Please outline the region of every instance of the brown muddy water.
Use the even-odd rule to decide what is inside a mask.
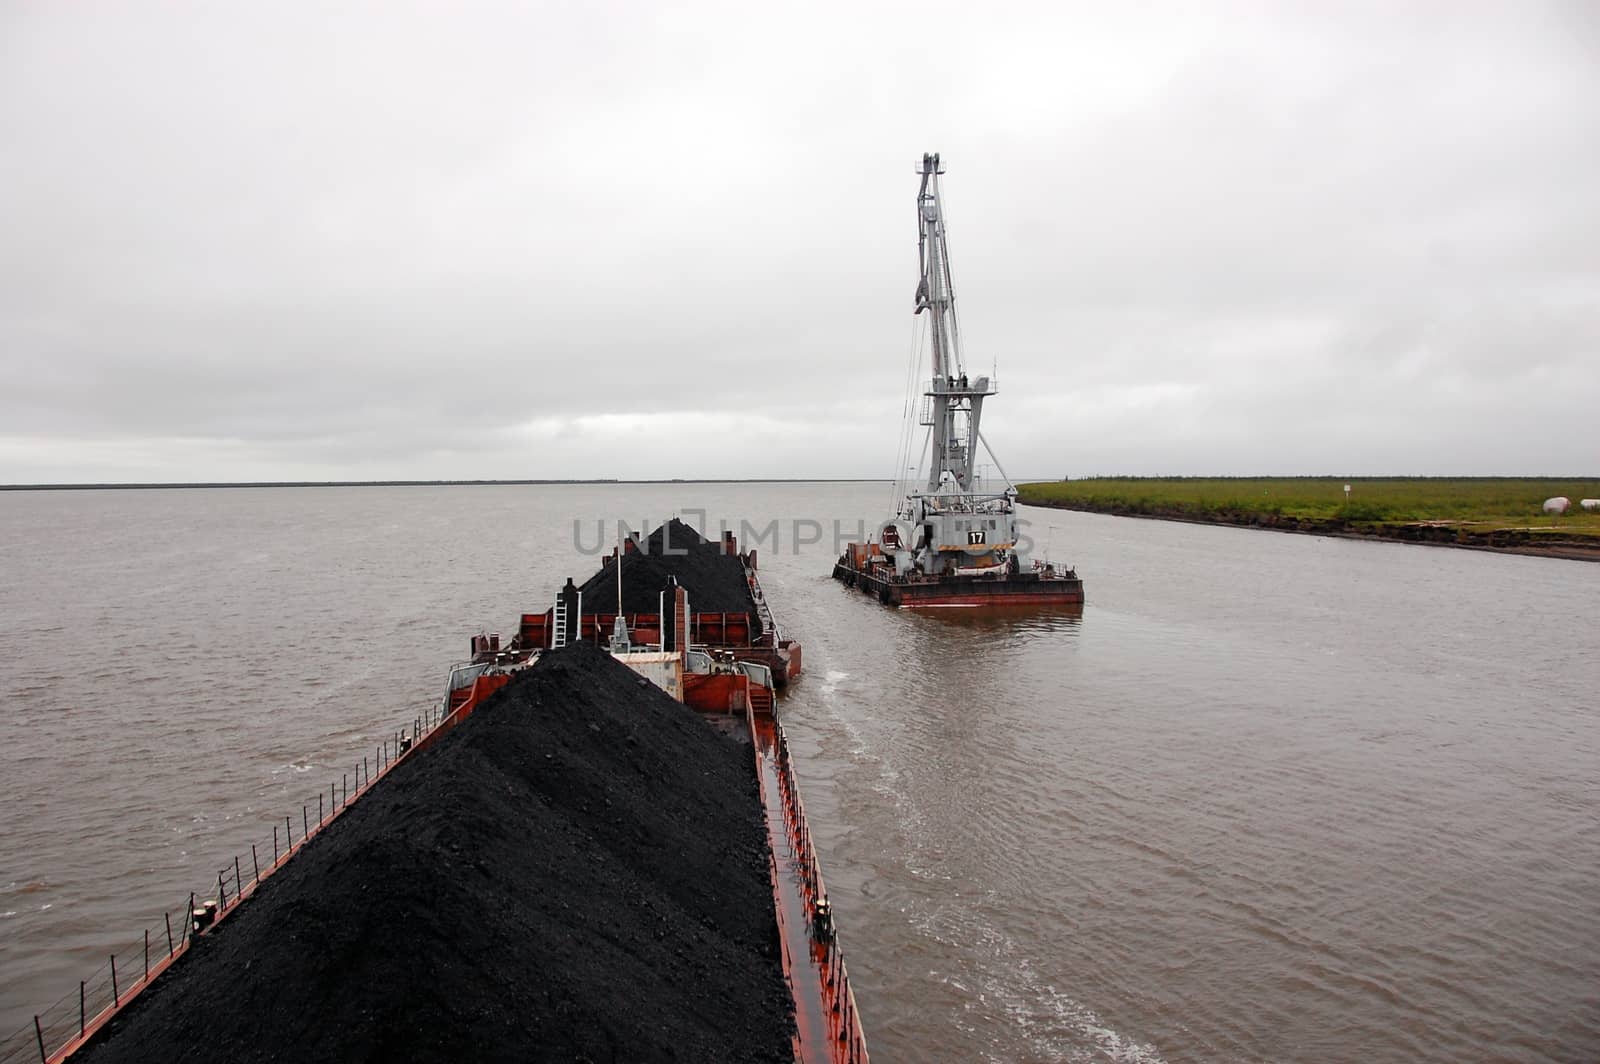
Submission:
[[[829,580],[836,518],[846,534],[885,511],[889,489],[876,483],[0,492],[0,779],[0,1039],[23,1027],[195,890],[203,892],[226,862],[430,704],[476,630],[511,631],[520,610],[543,610],[563,578],[592,572],[596,519],[639,526],[693,510],[762,530],[762,580],[786,633],[804,641],[806,674],[782,704],[874,1058],[881,1061],[1597,1061],[1600,1042],[1600,565],[1029,509],[1038,550],[1078,565],[1089,597],[1083,612],[985,619],[893,613]]]

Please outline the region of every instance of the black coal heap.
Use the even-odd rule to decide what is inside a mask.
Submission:
[[[402,764],[320,835],[110,1025],[79,1058],[89,1064],[126,1061],[456,1062],[461,1061],[790,1061],[793,1011],[779,962],[765,835],[748,746],[719,732],[608,656],[582,643],[547,655],[431,748]]]
[[[741,560],[736,555],[725,553],[722,543],[703,539],[693,527],[675,518],[655,530],[637,549],[622,556],[622,613],[657,613],[661,603],[660,595],[672,578],[687,589],[691,611],[700,612],[750,613],[755,635],[760,635],[760,624]],[[586,614],[615,612],[618,599],[614,560],[608,557],[602,569],[581,586]]]

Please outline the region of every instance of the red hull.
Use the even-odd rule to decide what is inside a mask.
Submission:
[[[1032,573],[1006,577],[977,576],[922,580],[899,580],[887,577],[884,570],[863,570],[852,568],[842,559],[834,568],[833,577],[876,598],[883,604],[894,608],[917,609],[1029,607],[1034,606],[1080,606],[1085,602],[1082,582],[1073,574],[1042,576]]]

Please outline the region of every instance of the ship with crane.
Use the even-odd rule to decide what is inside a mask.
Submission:
[[[922,156],[917,200],[920,272],[914,311],[932,361],[929,377],[914,369],[912,378],[927,381],[915,404],[915,423],[909,402],[902,438],[895,512],[866,543],[849,543],[833,568],[833,577],[895,608],[962,608],[1010,606],[1082,605],[1083,584],[1074,569],[1028,558],[1019,529],[1015,488],[979,430],[986,400],[998,392],[996,375],[970,376],[963,357],[939,180],[944,171],[937,152]],[[921,467],[911,479],[904,477],[917,427],[926,428]],[[999,473],[999,485],[983,482],[977,460],[981,446]]]

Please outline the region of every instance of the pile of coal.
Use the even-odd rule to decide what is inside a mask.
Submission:
[[[719,732],[601,651],[581,643],[545,656],[432,747],[407,760],[314,840],[101,1033],[79,1059],[91,1064],[124,1061],[458,1062],[478,1061],[792,1061],[792,1001],[783,978],[768,869],[768,850],[749,747]]]
[[[726,553],[721,542],[704,540],[693,527],[675,518],[661,526],[622,558],[622,612],[657,614],[661,602],[660,595],[672,579],[687,589],[692,612],[750,613],[759,636],[759,620],[742,563],[735,554]],[[586,613],[610,613],[616,610],[618,596],[615,560],[608,557],[601,570],[581,586]]]

